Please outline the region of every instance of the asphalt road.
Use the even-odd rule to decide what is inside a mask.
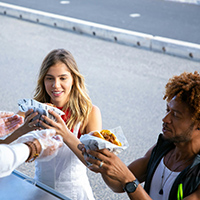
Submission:
[[[28,0],[0,0],[3,2],[42,11],[79,19],[96,23],[110,26],[134,31],[168,38],[178,40],[199,44],[200,44],[200,25],[199,21],[200,17],[200,3],[196,0],[191,1],[185,0],[185,2],[194,2],[194,4],[184,3],[179,1],[151,0],[114,0],[116,1],[106,0],[97,1],[91,0],[77,0],[69,1],[47,0]],[[69,2],[63,5],[62,2]]]
[[[162,118],[165,112],[165,103],[162,99],[165,85],[169,78],[184,71],[195,71],[200,69],[199,63],[189,60],[149,51],[100,40],[82,35],[17,19],[0,15],[0,71],[0,90],[1,94],[0,99],[0,110],[18,111],[17,100],[23,98],[31,98],[35,87],[39,68],[43,59],[50,50],[57,48],[65,48],[71,51],[77,62],[80,70],[85,77],[89,92],[93,103],[99,107],[102,113],[103,123],[103,128],[108,129],[121,126],[130,146],[126,151],[122,152],[119,156],[126,164],[143,155],[155,142],[161,130],[162,122]],[[106,186],[102,180],[100,175],[88,171],[91,184],[96,200],[119,199],[127,199],[127,194],[115,194]],[[17,169],[33,178],[34,172],[34,164],[24,164]]]

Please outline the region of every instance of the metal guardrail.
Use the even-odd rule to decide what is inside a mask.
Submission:
[[[62,29],[92,36],[98,38],[110,41],[117,43],[135,47],[142,48],[171,55],[177,56],[189,59],[196,61],[200,61],[200,45],[198,44],[191,43],[152,35],[122,29],[90,22],[64,16],[54,14],[35,10],[18,6],[13,5],[4,3],[0,3],[0,14],[10,16],[29,21]]]
[[[0,178],[0,195],[1,193],[0,199],[7,200],[19,199],[22,200],[33,200],[37,199],[38,200],[59,200],[57,199],[64,200],[70,200],[69,198],[60,193],[48,186],[30,177],[29,177],[22,173],[16,170],[15,170],[8,176]]]
[[[15,170],[11,173],[18,177],[41,189],[44,191],[45,191],[53,196],[54,196],[61,200],[71,200],[65,196],[64,195],[60,193],[48,186],[40,182],[35,180],[36,179],[31,178],[24,174],[16,170]]]

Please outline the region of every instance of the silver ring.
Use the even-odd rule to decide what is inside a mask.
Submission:
[[[28,126],[31,128],[32,127],[30,123],[28,123]]]
[[[102,160],[99,166],[100,169],[103,165],[104,164]]]

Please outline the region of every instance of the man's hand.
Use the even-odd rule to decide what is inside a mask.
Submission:
[[[56,133],[57,132],[53,129],[47,129],[39,131],[38,130],[38,134],[40,138],[38,140],[40,143],[42,147],[42,150],[38,159],[39,160],[43,160],[47,161],[51,159],[55,156],[56,156],[58,150],[63,144],[63,140],[61,136],[59,135],[55,135]]]
[[[37,160],[48,161],[50,160],[57,155],[58,149],[62,146],[63,142],[63,140],[61,136],[60,135],[56,135],[56,131],[53,129],[45,129],[43,130],[38,130],[32,131],[24,135],[17,139],[17,143],[22,143],[33,142],[33,140],[36,144],[40,143],[40,145],[36,145],[38,149],[37,148],[37,152],[40,152],[40,154]]]

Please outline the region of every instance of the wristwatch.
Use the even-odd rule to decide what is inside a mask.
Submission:
[[[125,192],[130,193],[136,192],[135,191],[137,188],[139,184],[139,182],[137,179],[131,182],[126,183],[125,187],[123,188]]]

